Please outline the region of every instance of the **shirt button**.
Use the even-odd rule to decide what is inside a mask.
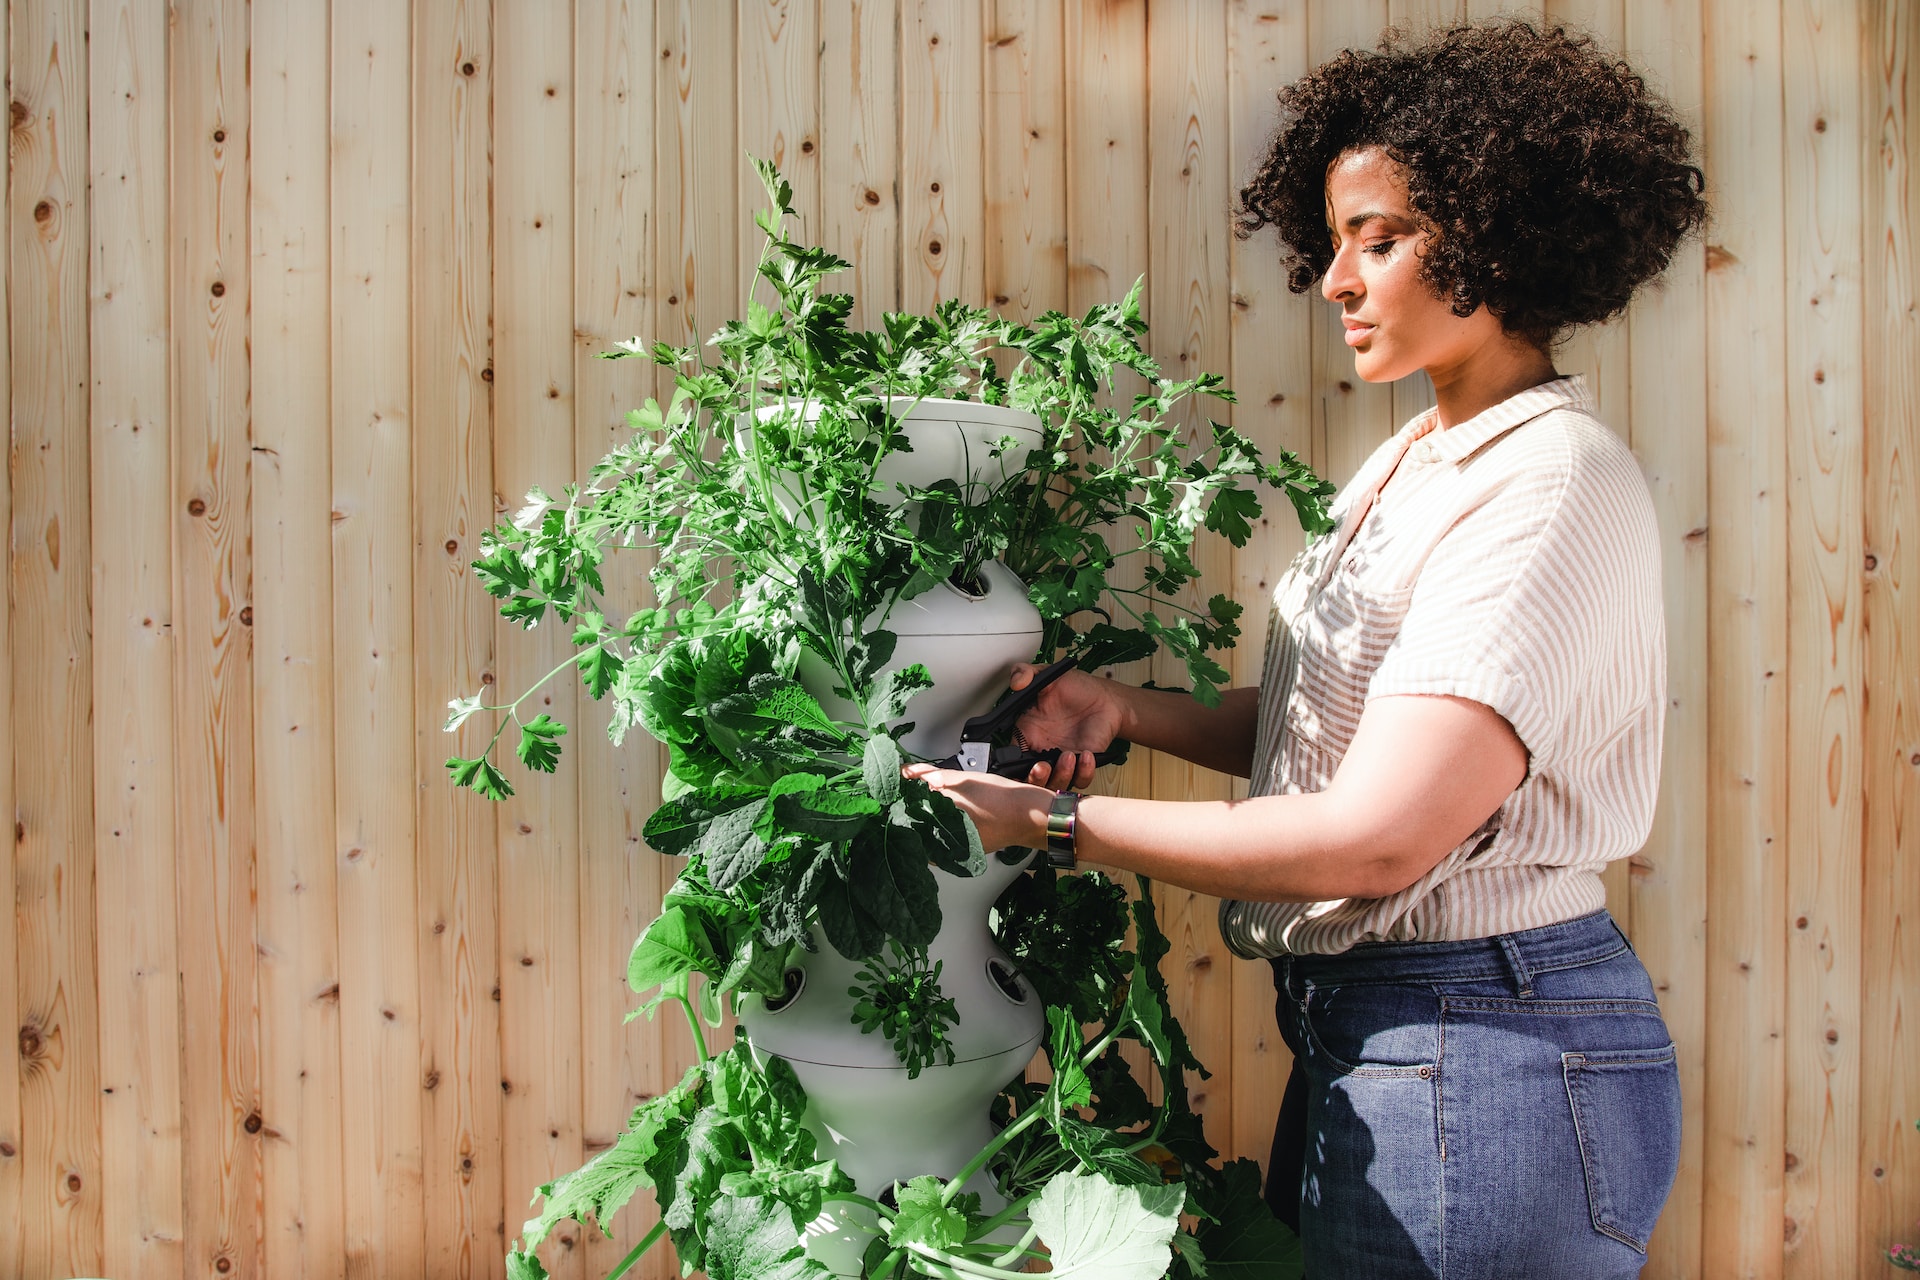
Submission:
[[[1416,457],[1419,462],[1430,463],[1436,461],[1438,456],[1436,450],[1429,444],[1423,442],[1416,447]]]

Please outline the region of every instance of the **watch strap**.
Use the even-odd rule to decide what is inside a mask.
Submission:
[[[1075,846],[1078,804],[1081,798],[1080,792],[1063,791],[1056,794],[1050,804],[1046,825],[1048,865],[1060,869],[1074,869],[1077,865]]]

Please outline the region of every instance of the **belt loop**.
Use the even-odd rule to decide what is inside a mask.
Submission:
[[[1529,999],[1533,997],[1532,975],[1522,955],[1516,939],[1512,934],[1500,934],[1497,938],[1515,983],[1519,999]]]

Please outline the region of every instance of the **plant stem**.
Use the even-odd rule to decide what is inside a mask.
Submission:
[[[980,1225],[973,1233],[976,1238],[982,1238],[1022,1214],[1038,1194],[1037,1190],[1028,1193],[1010,1203],[998,1213]]]
[[[1016,1118],[990,1140],[947,1185],[941,1200],[943,1206],[951,1203],[969,1179],[987,1165],[995,1155],[1016,1136],[1042,1117],[1046,1109],[1044,1105],[1035,1105]],[[1048,1093],[1054,1092],[1058,1082],[1048,1087]],[[1042,1104],[1046,1101],[1043,1094]]]
[[[966,1276],[981,1277],[985,1280],[1030,1280],[1031,1273],[1011,1271],[969,1259],[923,1244],[916,1243],[907,1246],[912,1253]]]
[[[658,1222],[606,1277],[605,1280],[618,1280],[659,1240],[666,1230],[666,1224],[663,1220]]]
[[[699,1059],[702,1063],[708,1062],[710,1056],[697,1012],[690,996],[678,995],[675,998],[682,1007],[693,1035]]]
[[[1027,1255],[1029,1246],[1038,1235],[1038,1227],[1030,1224],[1028,1229],[1019,1242],[1006,1252],[993,1260],[993,1265],[1000,1267],[1009,1267]]]

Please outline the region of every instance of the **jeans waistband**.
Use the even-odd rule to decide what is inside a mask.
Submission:
[[[1533,929],[1472,940],[1398,943],[1364,943],[1334,955],[1285,955],[1272,958],[1277,986],[1287,990],[1290,980],[1324,986],[1377,982],[1441,981],[1510,976],[1521,998],[1531,997],[1533,975],[1605,960],[1630,949],[1627,940],[1605,908],[1580,917]]]

